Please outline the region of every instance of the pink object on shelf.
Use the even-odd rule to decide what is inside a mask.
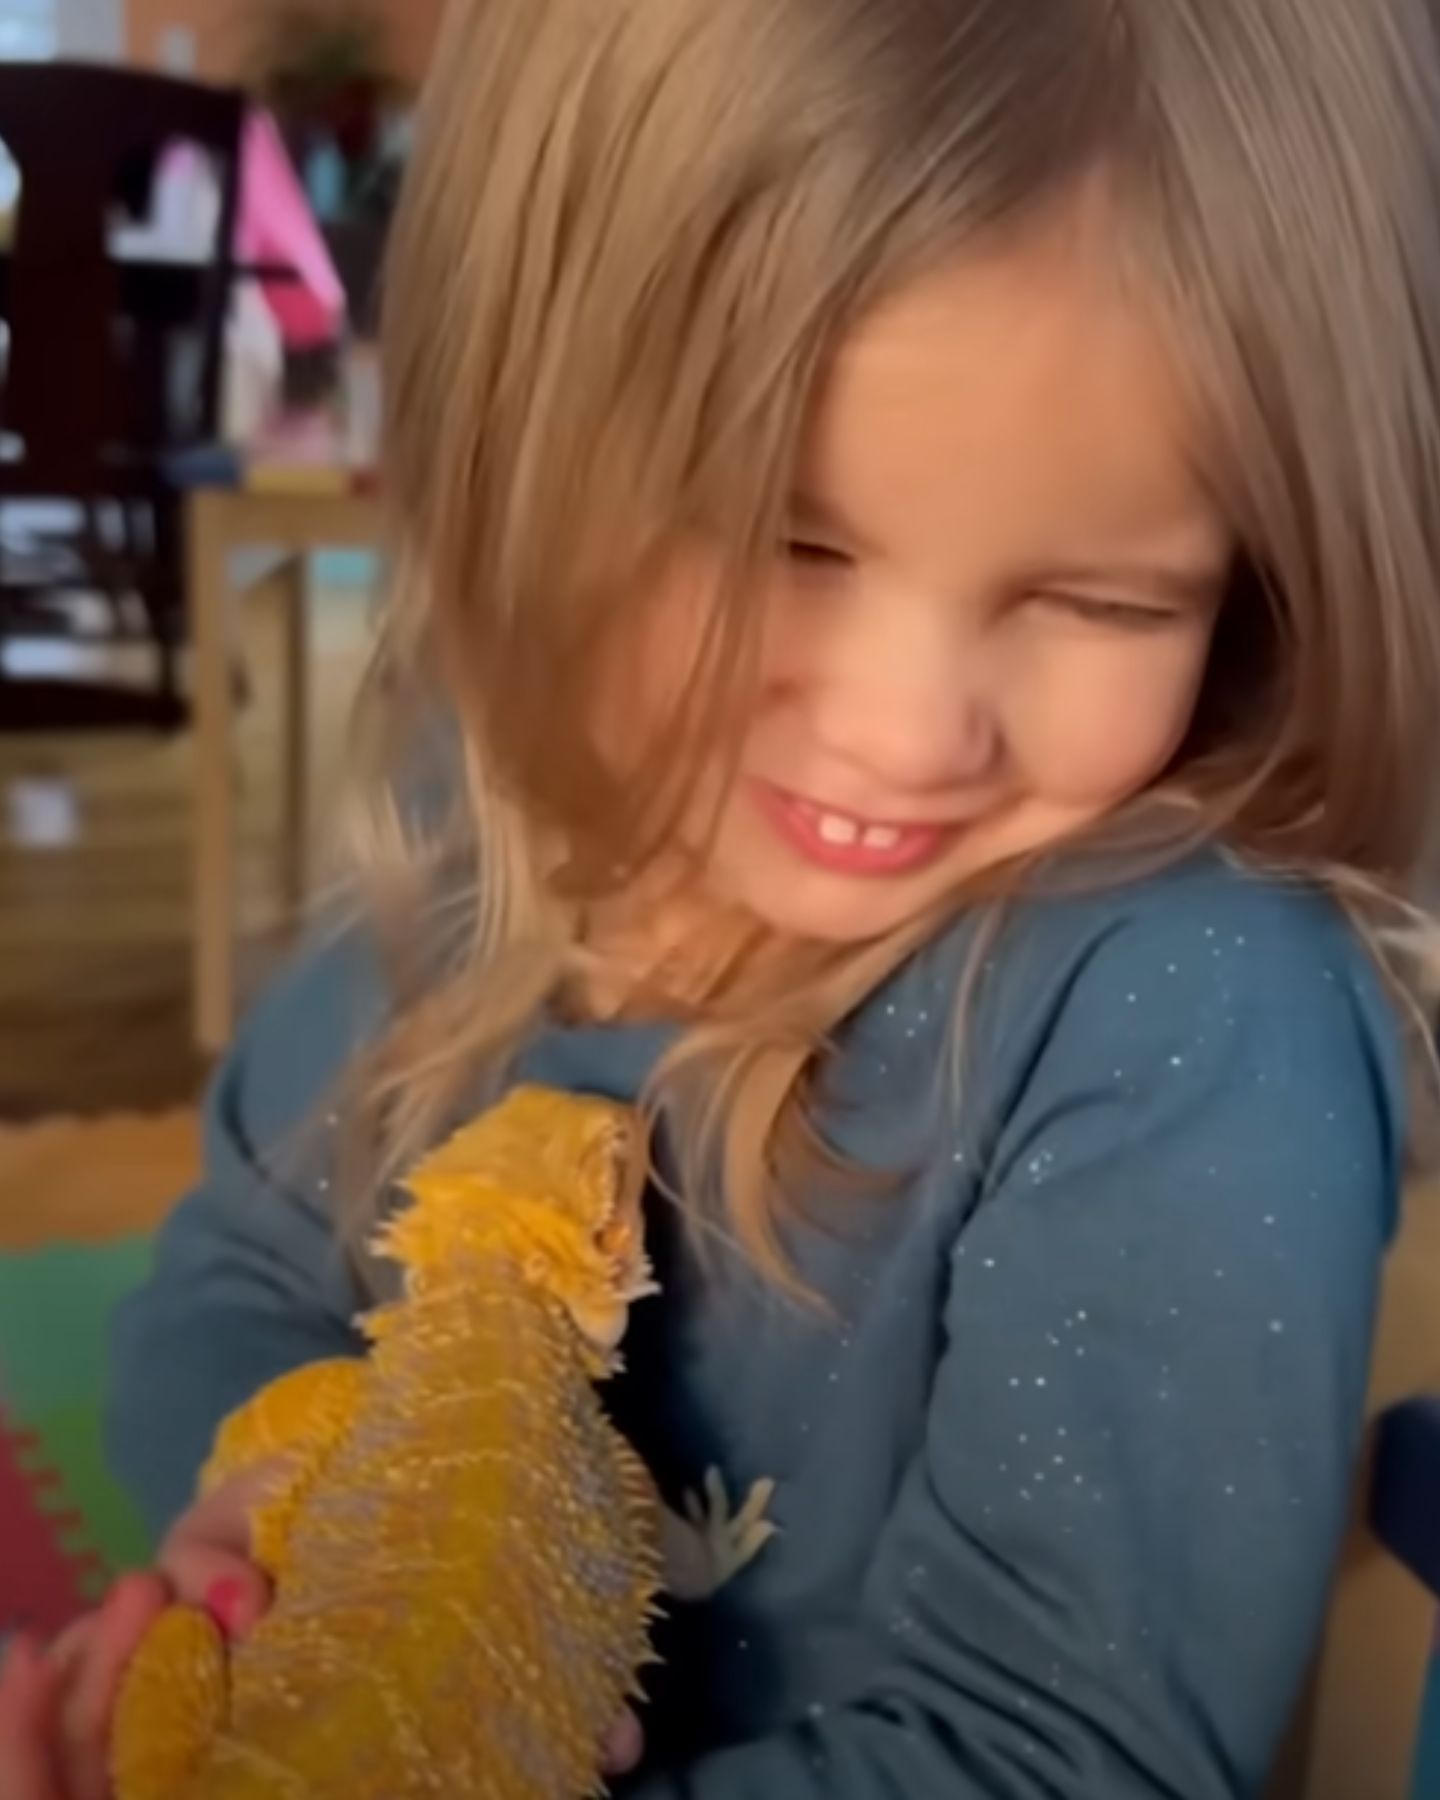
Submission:
[[[346,293],[273,116],[263,110],[252,110],[247,118],[242,146],[240,199],[236,251],[241,262],[278,262],[295,271],[295,279],[264,284],[263,292],[289,349],[306,349],[334,343],[341,335],[346,313]]]
[[[333,344],[343,336],[347,307],[345,289],[274,118],[262,109],[251,109],[242,132],[234,255],[241,264],[273,264],[292,272],[284,279],[259,284],[266,305],[288,350],[304,350]],[[166,151],[157,173],[153,218],[141,226],[127,226],[113,236],[113,247],[122,254],[202,261],[212,252],[220,197],[208,158],[190,143],[177,142]]]

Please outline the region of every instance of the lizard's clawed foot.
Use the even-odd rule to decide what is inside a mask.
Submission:
[[[738,1512],[732,1512],[721,1473],[712,1468],[706,1476],[703,1490],[686,1495],[684,1519],[670,1516],[667,1534],[667,1586],[681,1599],[702,1599],[714,1594],[744,1570],[777,1534],[778,1529],[766,1516],[776,1491],[773,1480],[756,1482]]]

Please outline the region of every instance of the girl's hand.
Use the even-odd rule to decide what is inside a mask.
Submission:
[[[269,1583],[250,1558],[249,1510],[274,1477],[275,1467],[268,1464],[234,1478],[183,1514],[165,1541],[156,1573],[121,1580],[101,1608],[70,1627],[45,1654],[24,1642],[16,1647],[0,1680],[0,1796],[5,1800],[109,1800],[108,1766],[111,1719],[123,1674],[146,1631],[165,1606],[176,1601],[208,1610],[228,1636],[239,1637],[251,1630],[269,1604]]]
[[[62,1637],[48,1654],[23,1638],[10,1653],[0,1680],[0,1794],[7,1800],[109,1800],[108,1759],[109,1720],[123,1673],[149,1626],[169,1602],[169,1591],[159,1576],[141,1575],[120,1581],[101,1609]]]
[[[627,1710],[620,1724],[607,1741],[602,1754],[602,1771],[608,1777],[623,1776],[637,1768],[643,1758],[644,1740],[642,1729],[636,1715]]]
[[[0,1677],[0,1790],[11,1800],[71,1800],[60,1778],[59,1710],[60,1686],[58,1674],[29,1639],[19,1640],[10,1651]]]
[[[284,1470],[284,1463],[271,1460],[232,1478],[195,1503],[175,1524],[161,1548],[157,1566],[181,1604],[208,1610],[228,1637],[245,1637],[270,1605],[270,1583],[253,1560],[250,1516]]]

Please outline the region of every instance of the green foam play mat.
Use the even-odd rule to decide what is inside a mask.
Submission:
[[[118,1571],[145,1562],[149,1548],[137,1513],[106,1467],[101,1434],[109,1326],[116,1303],[142,1281],[150,1263],[150,1238],[138,1235],[108,1244],[67,1246],[0,1255],[0,1636],[21,1627],[49,1634],[65,1625],[95,1599]]]

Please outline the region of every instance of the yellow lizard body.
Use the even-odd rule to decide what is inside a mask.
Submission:
[[[205,1614],[178,1608],[163,1616],[131,1666],[117,1715],[113,1760],[117,1800],[457,1800],[575,1800],[600,1790],[599,1747],[635,1690],[661,1575],[662,1513],[646,1470],[606,1418],[594,1382],[610,1370],[631,1302],[651,1289],[644,1257],[633,1115],[608,1103],[522,1088],[425,1162],[407,1183],[415,1203],[384,1229],[379,1246],[406,1270],[406,1297],[368,1318],[369,1358],[299,1371],[267,1390],[222,1429],[205,1484],[279,1453],[288,1472],[253,1520],[256,1558],[275,1579],[275,1604],[251,1637],[227,1651]],[[759,1519],[768,1490],[722,1531],[733,1553],[720,1578],[748,1559],[769,1534]]]

